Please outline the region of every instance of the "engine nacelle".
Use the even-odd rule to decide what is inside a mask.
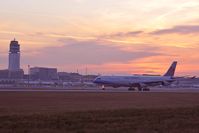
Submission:
[[[165,86],[169,86],[170,84],[170,82],[167,82],[166,81],[162,82],[162,85]]]

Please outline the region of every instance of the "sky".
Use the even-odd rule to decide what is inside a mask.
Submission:
[[[177,75],[188,75],[199,76],[199,37],[199,0],[193,0],[130,0],[126,1],[116,0],[102,0],[98,1],[90,0],[0,0],[0,69],[6,69],[8,65],[8,49],[10,41],[16,38],[21,45],[21,66],[26,72],[28,64],[31,66],[56,67],[60,71],[75,72],[79,71],[81,74],[85,74],[86,67],[89,74],[119,75],[142,74],[163,74],[169,66],[173,60],[178,61]]]

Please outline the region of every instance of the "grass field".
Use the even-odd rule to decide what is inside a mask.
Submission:
[[[94,133],[122,133],[120,132],[129,133],[169,133],[199,133],[199,93],[64,93],[42,92],[2,92],[0,95],[0,132],[5,133],[28,133],[26,132],[35,133],[42,133],[47,132],[54,133],[58,132],[85,133],[89,132]]]
[[[170,132],[175,133],[199,133],[199,108],[195,108],[189,108],[167,109],[133,109],[123,110],[101,111],[77,112],[56,113],[52,113],[48,114],[49,113],[22,115],[6,115],[0,116],[0,132],[5,133],[13,132],[20,133],[25,133],[29,132],[36,133],[42,133],[47,132],[54,133],[59,132],[90,133],[88,132],[95,133],[130,133],[134,132],[137,133],[166,133]]]

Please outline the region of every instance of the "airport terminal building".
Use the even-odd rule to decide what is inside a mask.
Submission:
[[[24,74],[24,72],[22,68],[21,70],[20,61],[21,55],[20,46],[19,42],[15,39],[11,40],[9,45],[8,60],[8,68],[3,70],[0,70],[0,84],[2,80],[2,82],[19,81],[23,83],[31,81],[48,81],[57,82],[58,80],[62,82],[66,81],[67,82],[74,82],[87,81],[91,81],[95,78],[89,75],[83,76],[85,75],[81,75],[78,73],[72,73],[62,72],[58,72],[57,68],[41,67],[28,67],[28,74]]]
[[[30,79],[32,80],[36,80],[47,81],[58,80],[57,68],[52,68],[36,67],[32,67],[34,68],[30,68]]]

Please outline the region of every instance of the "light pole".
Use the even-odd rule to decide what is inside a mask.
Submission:
[[[30,78],[30,65],[28,65],[28,86],[29,88]]]

